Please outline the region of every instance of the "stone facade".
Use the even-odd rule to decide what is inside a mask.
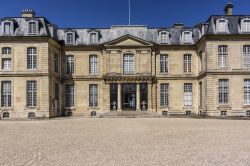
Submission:
[[[226,15],[212,16],[205,22],[192,27],[186,27],[181,24],[176,24],[172,27],[166,28],[149,28],[145,26],[114,26],[104,29],[62,29],[51,23],[42,17],[35,17],[35,13],[31,10],[24,10],[21,17],[5,17],[0,20],[0,47],[2,51],[0,60],[2,65],[0,73],[1,89],[1,104],[0,113],[1,117],[24,118],[30,116],[51,118],[66,115],[82,115],[89,116],[91,112],[95,111],[99,114],[111,111],[150,111],[159,114],[165,113],[170,114],[194,114],[205,113],[212,116],[247,116],[250,109],[247,82],[250,78],[250,51],[248,47],[250,43],[250,33],[249,24],[250,16],[231,15],[233,4],[225,6]],[[220,80],[226,80],[226,87],[221,87]],[[220,55],[220,46],[225,46],[222,55]],[[28,86],[28,81],[35,81],[35,85]],[[35,48],[36,52],[29,52],[29,48]],[[10,86],[5,85],[7,80]]]

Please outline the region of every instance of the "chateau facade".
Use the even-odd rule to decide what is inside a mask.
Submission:
[[[1,102],[0,113],[1,117],[23,118],[32,117],[47,117],[51,118],[66,115],[82,115],[89,116],[92,111],[101,114],[111,111],[147,111],[159,114],[194,114],[205,113],[211,116],[250,116],[250,16],[242,15],[233,15],[233,4],[227,4],[225,8],[225,15],[212,15],[206,22],[198,24],[193,27],[186,27],[179,23],[167,28],[149,28],[145,26],[112,26],[111,28],[95,29],[82,28],[78,29],[69,29],[59,28],[42,17],[36,17],[33,10],[23,10],[20,17],[5,17],[0,20],[0,29],[1,67],[0,71],[1,91]]]

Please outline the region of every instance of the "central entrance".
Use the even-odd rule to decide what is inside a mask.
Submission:
[[[132,83],[125,83],[127,84],[122,84],[122,90],[121,94],[122,100],[122,110],[125,111],[135,111],[136,109],[136,84]]]

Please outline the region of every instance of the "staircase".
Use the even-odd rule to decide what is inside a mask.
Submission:
[[[157,114],[153,112],[143,111],[112,111],[99,115],[100,118],[160,118],[161,116],[162,115],[157,115]]]

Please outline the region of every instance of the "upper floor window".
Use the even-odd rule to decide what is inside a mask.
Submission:
[[[71,33],[67,33],[66,36],[66,44],[74,44],[74,34],[70,32]]]
[[[228,80],[224,79],[220,80],[219,81],[219,88],[218,86],[219,94],[219,104],[226,104],[228,103],[229,89],[229,84]]]
[[[241,30],[244,32],[250,32],[250,20],[248,17],[247,19],[243,19],[241,22]]]
[[[228,59],[227,60],[228,56],[228,47],[225,45],[221,45],[219,46],[218,47],[218,63],[219,67],[224,68],[222,67],[227,67],[227,63]]]
[[[97,33],[90,33],[90,44],[96,44],[97,42]]]
[[[168,55],[164,54],[166,55],[160,55],[160,73],[162,73],[163,74],[168,73]]]
[[[57,73],[59,72],[59,57],[57,53],[55,53],[54,56],[54,72]]]
[[[183,33],[183,43],[191,43],[192,41],[192,33],[190,32],[186,31],[184,32]]]
[[[192,55],[190,54],[185,54],[184,57],[183,61],[184,59],[184,73],[191,73],[192,61]]]
[[[3,47],[2,50],[2,54],[12,54],[12,51],[10,47]]]
[[[12,66],[12,63],[11,58],[2,58],[2,69],[5,70],[11,70]]]
[[[4,22],[4,28],[3,26],[4,30],[3,28],[4,35],[8,35],[12,34],[11,29],[11,22]]]
[[[38,29],[37,25],[38,27],[37,23],[38,22],[32,21],[28,23],[28,30],[30,31],[28,31],[30,35],[36,35],[38,30]]]
[[[160,35],[161,39],[161,43],[168,43],[168,33],[166,32],[161,32]]]
[[[37,67],[37,48],[33,47],[29,47],[28,49],[27,47],[27,69],[36,69]]]
[[[98,64],[97,55],[90,55],[89,60],[89,73],[92,74],[97,74],[98,72]]]
[[[134,74],[134,55],[130,53],[126,53],[128,54],[124,54],[123,59],[123,70],[124,74]]]
[[[70,75],[74,74],[74,70],[75,60],[73,55],[67,55],[66,58],[66,64],[67,62],[66,71],[67,75]]]
[[[219,19],[218,21],[217,19],[217,32],[226,32],[227,28],[227,20],[223,19]]]
[[[250,45],[244,45],[243,48],[243,67],[246,68],[250,68]]]

